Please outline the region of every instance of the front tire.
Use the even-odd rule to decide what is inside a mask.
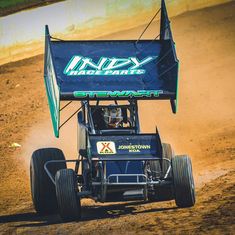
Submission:
[[[195,188],[193,176],[192,171],[192,167],[191,160],[188,156],[184,155],[182,156],[177,156],[173,158],[172,159],[172,164],[173,180],[175,196],[175,201],[177,206],[182,208],[186,207],[190,207],[194,206],[195,202]]]
[[[60,149],[54,148],[45,148],[43,149],[39,149],[33,152],[30,163],[30,173],[31,193],[34,206],[37,213],[42,214],[49,214],[53,213],[57,211],[57,203],[56,198],[55,187],[51,180],[48,176],[44,168],[44,164],[48,161],[53,160],[65,160],[64,154]],[[58,170],[66,168],[66,162],[62,162],[58,163],[53,163],[47,166],[52,175],[54,176]]]
[[[80,199],[77,195],[78,190],[77,187],[77,178],[75,173],[74,170],[70,169],[62,169],[57,172],[55,177],[56,193],[58,203],[59,213],[63,221],[75,221],[80,219],[81,217],[81,206]]]

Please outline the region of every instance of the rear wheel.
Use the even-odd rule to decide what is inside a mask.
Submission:
[[[173,180],[175,196],[175,201],[177,206],[180,207],[190,207],[194,205],[195,203],[195,188],[193,176],[192,171],[192,166],[191,161],[189,157],[185,155],[181,156],[177,156],[173,158],[172,159],[172,164]]]
[[[47,148],[43,149],[39,149],[35,151],[32,155],[30,165],[30,173],[31,193],[34,206],[37,213],[42,214],[48,214],[56,212],[57,208],[57,203],[56,198],[55,187],[51,180],[48,176],[44,168],[44,164],[48,161],[53,160],[65,160],[64,154],[60,149],[54,148]],[[53,163],[47,166],[52,175],[54,176],[58,170],[66,168],[66,162],[59,163]]]
[[[164,143],[162,143],[162,154],[163,158],[167,159],[170,161],[164,160],[163,160],[161,165],[160,161],[153,161],[150,163],[150,167],[151,171],[156,172],[161,172],[161,176],[164,177],[166,174],[171,163],[171,160],[174,156],[174,152],[170,144]],[[167,186],[155,187],[154,194],[149,196],[149,199],[152,201],[166,201],[174,199],[174,197],[173,190],[171,186],[165,185]],[[171,178],[172,177],[172,173],[171,169],[169,170],[167,178]]]
[[[64,170],[59,170],[56,174],[55,178],[56,190],[56,194],[58,203],[59,213],[61,217],[64,221],[70,221],[79,220],[81,216],[81,206],[80,199],[77,195],[78,190],[77,187],[77,180],[75,172],[71,169],[62,169]]]
[[[166,143],[162,143],[163,158],[164,158],[168,160],[163,160],[162,163],[162,170],[163,176],[165,176],[169,167],[171,164],[171,160],[175,155],[174,156],[174,151],[170,144]],[[170,170],[168,174],[167,178],[171,178],[172,176],[172,171]]]

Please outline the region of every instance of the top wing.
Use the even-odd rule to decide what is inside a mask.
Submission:
[[[53,40],[50,35],[48,25],[45,29],[45,49],[44,76],[51,114],[54,130],[57,137],[59,130],[60,100],[104,100],[113,99],[117,100],[144,99],[167,99],[171,101],[172,110],[175,114],[177,107],[178,79],[178,61],[173,40],[169,21],[164,0],[162,0],[161,11],[161,19],[160,40],[118,40],[73,41]]]

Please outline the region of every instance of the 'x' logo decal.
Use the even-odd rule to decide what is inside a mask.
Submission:
[[[113,150],[109,147],[110,143],[102,143],[103,146],[100,152],[109,153],[113,153]]]
[[[115,143],[112,141],[99,141],[96,143],[97,149],[97,153],[100,154],[108,155],[111,154],[116,154],[116,150]]]

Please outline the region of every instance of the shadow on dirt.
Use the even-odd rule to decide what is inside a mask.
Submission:
[[[58,215],[41,216],[37,214],[34,212],[27,212],[23,213],[13,214],[10,215],[0,216],[0,224],[3,223],[18,223],[18,222],[22,224],[22,226],[20,225],[16,225],[15,227],[23,227],[28,225],[32,226],[47,225],[53,224],[60,223],[60,219]],[[23,222],[34,222],[36,223],[31,223],[23,224],[21,223]]]
[[[174,210],[178,207],[159,208],[155,208],[145,209],[137,211],[137,206],[147,204],[142,202],[132,202],[128,203],[121,203],[112,205],[102,206],[82,206],[82,217],[81,222],[96,220],[110,218],[117,218],[124,215],[132,215],[163,211]],[[0,223],[15,223],[12,227],[37,227],[63,223],[58,215],[41,216],[33,212],[26,212],[24,213],[15,214],[0,216]]]
[[[178,207],[172,207],[164,208],[166,207],[161,208],[157,208],[145,209],[143,206],[143,210],[139,210],[140,208],[136,206],[141,205],[148,204],[148,202],[130,202],[128,203],[120,203],[112,205],[102,206],[84,206],[83,209],[82,213],[83,217],[82,216],[82,221],[86,221],[93,220],[109,218],[117,218],[124,215],[134,215],[147,213],[164,211],[176,209]]]

